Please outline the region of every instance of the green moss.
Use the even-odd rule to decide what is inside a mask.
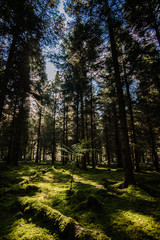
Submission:
[[[70,240],[74,239],[75,235],[75,221],[71,218],[66,218],[62,219],[62,220],[59,225],[59,229],[61,233],[60,235],[64,238],[62,239],[72,239]]]
[[[0,206],[0,236],[4,236],[9,239],[75,239],[106,239],[134,239],[159,239],[160,233],[160,208],[159,191],[160,174],[151,170],[146,168],[143,172],[135,174],[137,186],[130,186],[124,190],[118,187],[122,183],[123,177],[123,170],[117,171],[116,168],[111,168],[107,172],[107,168],[101,167],[93,170],[89,167],[87,172],[76,168],[75,172],[72,192],[68,191],[70,184],[71,165],[62,167],[59,163],[53,169],[50,165],[44,164],[37,165],[33,163],[22,163],[18,168],[5,167],[0,172],[1,179],[0,186],[1,199]],[[42,169],[52,169],[43,173]],[[6,193],[3,192],[8,189],[12,189]]]
[[[36,192],[40,192],[40,187],[39,189],[36,185],[30,184],[23,184],[22,186],[20,185],[15,186],[12,190],[11,189],[12,194],[19,195],[27,195],[31,196],[36,194]]]
[[[27,222],[26,220],[22,218],[22,219],[15,221],[12,227],[12,229],[14,229],[15,230],[5,236],[6,239],[19,240],[19,239],[26,240],[57,240],[59,239],[58,235],[54,233],[53,236],[47,229],[39,227],[35,224]]]
[[[97,232],[98,231],[84,230],[86,231],[81,231],[76,235],[76,239],[79,240],[77,239],[82,240],[110,240],[110,238],[105,235],[105,234]]]
[[[88,193],[80,189],[78,190],[74,189],[76,190],[70,190],[72,191],[68,190],[66,192],[66,199],[69,200],[68,204],[74,206],[76,206],[83,201],[85,201],[87,197],[87,195]]]
[[[90,209],[97,211],[101,210],[102,208],[102,207],[99,201],[96,197],[95,195],[89,195],[86,200],[81,202],[80,204],[75,207],[75,211],[84,211]]]

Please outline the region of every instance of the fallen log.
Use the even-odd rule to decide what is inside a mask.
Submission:
[[[41,220],[42,221],[48,226],[57,230],[62,238],[62,239],[69,240],[110,240],[110,238],[108,237],[103,233],[89,229],[87,229],[82,226],[76,221],[73,218],[65,216],[58,211],[48,206],[38,202],[34,200],[28,200],[26,201],[22,199],[20,202],[21,207],[25,215],[25,213],[30,214],[36,218]]]

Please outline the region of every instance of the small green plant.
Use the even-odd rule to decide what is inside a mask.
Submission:
[[[75,170],[77,165],[79,165],[79,158],[83,156],[86,152],[90,150],[91,149],[86,148],[86,145],[89,143],[87,142],[83,139],[79,142],[81,143],[73,144],[70,148],[66,146],[65,146],[62,148],[61,149],[65,152],[73,156],[72,166],[73,165],[71,176],[70,187],[70,193],[71,193],[73,186],[72,188],[73,182],[73,178]]]

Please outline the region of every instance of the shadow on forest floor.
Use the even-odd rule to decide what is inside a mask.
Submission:
[[[87,171],[76,169],[73,176],[73,186],[71,190],[70,185],[72,170],[72,166],[67,166],[63,167],[58,164],[50,170],[51,165],[43,164],[37,165],[33,163],[29,164],[23,164],[17,168],[5,167],[1,173],[1,193],[5,190],[25,179],[26,179],[38,172],[35,178],[27,183],[14,188],[8,193],[1,195],[0,212],[1,210],[0,223],[1,226],[0,235],[7,237],[2,239],[60,239],[59,235],[52,227],[45,224],[43,219],[39,219],[28,212],[24,212],[22,205],[31,200],[36,204],[40,203],[58,211],[67,217],[71,217],[83,226],[83,227],[104,233],[113,240],[122,239],[130,240],[135,239],[159,239],[160,231],[160,201],[158,197],[160,194],[159,185],[160,187],[159,173],[147,171],[136,174],[137,186],[131,186],[126,189],[120,189],[119,186],[123,179],[123,172],[121,169],[109,168],[99,168],[95,170],[89,169]],[[27,235],[32,228],[33,235]],[[49,170],[43,171],[44,168]],[[19,204],[21,201],[21,207]]]

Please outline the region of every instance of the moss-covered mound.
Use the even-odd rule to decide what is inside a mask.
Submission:
[[[40,203],[30,200],[24,201],[26,200],[21,200],[20,203],[22,210],[23,211],[27,214],[29,214],[37,218],[40,218],[49,228],[53,228],[55,229],[59,232],[60,236],[62,239],[71,240],[77,239],[78,240],[105,240],[110,239],[105,235],[97,231],[93,231],[85,228],[83,227],[71,217],[67,217],[62,214],[58,211],[50,207]],[[90,201],[92,197],[90,196],[89,201]]]
[[[21,163],[19,167],[4,166],[0,166],[0,239],[21,240],[68,240],[66,239],[77,240],[91,239],[100,240],[106,239],[117,240],[133,240],[146,239],[159,240],[160,232],[160,201],[159,197],[160,173],[146,169],[139,173],[135,173],[137,185],[129,187],[125,189],[119,187],[123,181],[123,171],[115,168],[112,168],[98,167],[94,170],[90,168],[86,171],[77,168],[74,173],[72,187],[71,186],[72,167],[70,164],[63,166],[58,162],[54,167],[47,163],[38,164],[38,166],[34,163]]]

